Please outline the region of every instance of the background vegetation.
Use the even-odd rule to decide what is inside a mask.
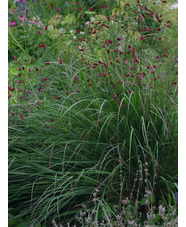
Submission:
[[[174,193],[178,191],[177,178],[177,120],[178,116],[177,107],[178,58],[177,47],[177,8],[173,8],[175,1],[133,1],[128,2],[123,0],[97,1],[61,1],[56,0],[52,2],[48,0],[30,1],[26,0],[15,2],[10,0],[8,5],[9,11],[9,85],[8,89],[9,115],[9,226],[130,226],[144,226],[148,224],[155,226],[177,226],[177,204]]]

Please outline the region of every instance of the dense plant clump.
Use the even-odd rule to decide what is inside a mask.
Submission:
[[[177,180],[178,171],[177,164],[178,153],[177,136],[178,131],[177,120],[178,116],[177,105],[178,83],[177,22],[177,8],[171,8],[175,1],[116,0],[82,1],[70,0],[56,1],[42,0],[35,1],[26,0],[22,1],[9,1],[9,77],[8,92],[9,114],[9,226],[153,226],[177,226],[178,220],[177,214],[178,210],[175,195],[178,189]]]

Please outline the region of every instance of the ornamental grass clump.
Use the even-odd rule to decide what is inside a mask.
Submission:
[[[10,22],[15,21],[15,25],[9,27],[9,77],[8,92],[9,114],[9,209],[10,226],[15,226],[24,223],[31,226],[44,225],[63,226],[142,226],[147,225],[162,226],[177,225],[177,203],[173,194],[178,191],[177,180],[177,101],[178,79],[176,40],[172,28],[168,19],[160,10],[165,8],[167,3],[160,2],[156,4],[133,0],[129,3],[125,1],[95,1],[94,3],[79,1],[64,2],[64,9],[59,0],[54,2],[42,1],[38,3],[41,7],[37,18],[33,7],[35,3],[29,1],[27,6],[30,14],[17,11],[17,14],[11,14]],[[25,15],[23,27],[19,25],[21,15]],[[170,37],[166,39],[168,30]]]

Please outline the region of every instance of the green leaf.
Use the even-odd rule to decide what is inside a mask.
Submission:
[[[87,12],[83,12],[86,14],[92,16],[90,15],[95,15],[97,13],[95,12],[85,11]]]
[[[145,200],[149,199],[148,200],[150,204],[153,204],[155,201],[154,196],[153,195],[149,195],[149,197],[147,198],[142,198],[141,203],[140,201],[140,205],[143,205],[141,206],[145,205]]]
[[[145,204],[145,198],[142,198],[141,202],[140,203],[141,206],[144,206]]]

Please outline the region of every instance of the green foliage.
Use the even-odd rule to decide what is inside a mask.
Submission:
[[[158,202],[166,205],[168,214],[173,213],[172,205],[177,206],[173,194],[177,189],[177,116],[177,10],[169,12],[166,4],[153,5],[150,1],[148,7],[155,13],[163,12],[162,25],[143,8],[145,18],[140,22],[133,19],[143,13],[136,7],[136,1],[131,1],[130,6],[126,6],[126,1],[111,1],[107,4],[103,1],[85,2],[80,1],[78,6],[74,0],[71,6],[68,1],[59,1],[55,0],[51,9],[50,1],[30,2],[29,7],[30,14],[26,16],[28,20],[23,22],[19,20],[17,14],[11,14],[10,21],[15,20],[17,24],[9,27],[9,96],[9,154],[9,205],[10,209],[9,226],[46,225],[51,225],[53,219],[62,224],[74,223],[82,205],[86,206],[90,214],[94,208],[93,220],[101,222],[105,219],[109,224],[114,226],[116,217],[121,214],[123,206],[126,212],[123,222],[126,226],[135,219],[140,223],[162,224],[162,220],[159,214],[152,209]],[[96,189],[99,189],[98,198],[92,203],[91,199]],[[155,215],[153,220],[149,221],[145,212]],[[163,26],[173,16],[171,27]],[[147,26],[155,32],[142,30]],[[156,30],[161,25],[161,31]],[[39,47],[42,43],[46,47]],[[134,55],[139,62],[135,62]],[[140,217],[140,208],[142,212]]]

